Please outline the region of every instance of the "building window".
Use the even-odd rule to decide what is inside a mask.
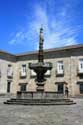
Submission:
[[[8,66],[7,73],[7,77],[8,77],[12,78],[13,76],[13,70],[12,65],[9,64]]]
[[[58,61],[57,64],[57,75],[63,75],[64,73],[64,68],[63,61]]]
[[[83,94],[83,83],[81,84],[80,85],[80,94]]]
[[[80,59],[79,62],[79,72],[83,72],[83,59]]]
[[[25,64],[21,66],[21,70],[20,75],[22,77],[26,77],[26,65]]]
[[[64,85],[62,84],[58,84],[58,92],[63,94],[64,92]]]
[[[26,65],[22,65],[22,71],[25,72],[26,72]]]
[[[11,81],[8,81],[7,84],[7,93],[10,93]]]

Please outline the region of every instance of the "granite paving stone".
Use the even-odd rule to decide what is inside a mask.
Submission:
[[[72,99],[78,104],[72,105],[59,105],[59,106],[57,105],[53,106],[55,105],[49,106],[31,106],[15,105],[7,105],[2,103],[7,99],[5,98],[0,97],[0,125],[83,125],[83,99]]]

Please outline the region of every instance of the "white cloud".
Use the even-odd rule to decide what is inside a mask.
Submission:
[[[59,20],[58,21],[55,17],[54,20],[49,19],[47,14],[45,13],[47,12],[40,7],[37,7],[36,10],[35,16],[36,15],[35,21],[33,21],[32,26],[33,24],[33,28],[34,26],[37,31],[38,31],[41,24],[43,24],[45,34],[44,35],[45,40],[44,44],[44,48],[52,48],[56,47],[69,45],[76,44],[77,44],[76,38],[77,30],[78,29],[74,29],[67,23],[66,25],[66,21],[65,19]],[[61,14],[64,13],[64,16],[66,16],[65,14],[67,13],[64,11],[62,12],[61,13]],[[34,28],[32,31],[34,32]],[[60,12],[59,13],[60,15]]]
[[[14,37],[15,38],[12,38],[9,42],[9,44],[13,45],[16,44],[21,44],[23,42],[21,41],[25,39],[25,32],[24,34],[21,30],[20,32],[17,32]]]
[[[51,48],[63,46],[75,44],[77,44],[76,35],[77,37],[77,30],[79,30],[79,27],[76,27],[75,29],[71,26],[70,22],[72,17],[69,17],[67,15],[67,5],[66,7],[61,9],[61,11],[57,11],[59,12],[53,16],[52,20],[47,12],[46,6],[45,8],[43,8],[39,5],[35,7],[34,14],[34,19],[30,22],[28,22],[28,24],[23,31],[21,31],[17,32],[13,38],[9,41],[9,44],[13,45],[22,44],[30,44],[30,42],[34,42],[33,46],[34,45],[35,47],[33,48],[37,49],[38,47],[38,43],[39,27],[40,29],[41,25],[43,25],[44,31],[44,37],[45,41],[44,44],[44,48]],[[51,7],[52,9],[52,5],[51,3]],[[24,42],[26,39],[26,43]],[[68,17],[68,21],[67,18],[67,16]]]

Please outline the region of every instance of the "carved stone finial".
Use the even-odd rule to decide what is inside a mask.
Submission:
[[[40,31],[40,42],[41,44],[44,40],[43,35],[43,28],[41,26]]]
[[[39,62],[43,62],[44,61],[43,48],[43,40],[44,42],[43,33],[43,28],[41,26],[40,30],[39,41],[39,47],[38,60]]]

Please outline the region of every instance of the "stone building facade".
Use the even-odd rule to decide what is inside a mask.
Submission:
[[[64,93],[65,89],[65,85],[67,85],[69,89],[69,94],[72,96],[82,95],[83,93],[83,46],[82,44],[80,45],[76,45],[59,48],[49,49],[44,51],[44,58],[45,62],[51,62],[53,66],[52,70],[51,71],[47,71],[45,75],[47,80],[46,80],[44,88],[44,91],[59,91],[62,93]],[[5,94],[9,93],[12,94],[16,94],[16,92],[20,90],[23,91],[37,91],[36,88],[37,87],[36,84],[35,79],[36,75],[33,71],[28,68],[29,63],[33,62],[37,62],[38,54],[38,52],[36,51],[34,52],[24,53],[16,55],[11,54],[3,51],[0,51],[0,94]]]

